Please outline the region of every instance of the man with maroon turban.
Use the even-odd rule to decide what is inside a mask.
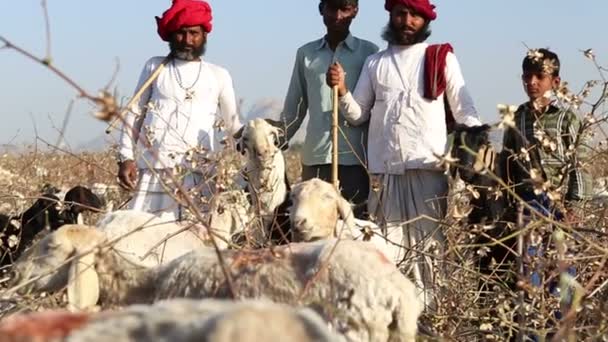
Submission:
[[[445,216],[448,187],[446,175],[438,167],[438,155],[445,155],[447,147],[446,112],[443,101],[448,101],[455,121],[469,126],[481,125],[471,97],[466,88],[459,64],[449,45],[430,45],[425,42],[430,35],[430,22],[436,19],[435,7],[427,0],[386,0],[385,8],[390,14],[390,20],[381,37],[388,42],[388,47],[367,59],[353,93],[345,85],[343,68],[336,62],[327,73],[327,85],[339,87],[341,113],[351,125],[358,125],[369,122],[368,150],[368,167],[372,177],[368,208],[370,215],[388,230],[388,234],[403,234],[402,241],[405,248],[403,258],[413,265],[413,274],[417,284],[423,291],[425,304],[432,304],[436,257],[440,256],[444,238],[438,221]]]
[[[212,11],[208,3],[201,0],[173,0],[172,6],[156,19],[160,38],[170,44],[169,60],[156,79],[146,90],[125,118],[120,138],[118,182],[125,188],[136,191],[129,206],[133,209],[163,214],[168,214],[170,218],[180,219],[183,213],[182,208],[175,199],[176,185],[170,184],[168,174],[177,170],[187,170],[176,176],[181,178],[181,185],[187,190],[195,187],[199,190],[205,187],[200,184],[204,179],[201,169],[193,170],[189,167],[192,155],[216,151],[224,129],[234,134],[241,126],[237,112],[236,101],[230,74],[223,68],[203,60],[207,39],[212,29]],[[152,57],[145,65],[138,83],[137,90],[163,62],[165,57]]]

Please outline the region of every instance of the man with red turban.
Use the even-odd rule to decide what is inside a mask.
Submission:
[[[169,173],[182,180],[180,185],[187,190],[193,188],[210,189],[200,183],[210,176],[204,174],[204,165],[198,165],[193,169],[192,164],[193,154],[214,152],[219,149],[224,129],[231,133],[236,132],[241,126],[237,112],[236,100],[231,77],[226,69],[203,60],[208,35],[212,29],[212,11],[208,3],[201,0],[173,0],[172,6],[156,19],[159,37],[169,43],[170,52],[168,61],[155,80],[146,90],[125,118],[120,138],[119,151],[119,183],[128,190],[136,190],[129,206],[133,209],[169,215],[169,218],[182,219],[183,208],[175,199],[177,185],[169,183]],[[150,76],[164,61],[166,57],[158,56],[148,60],[141,73],[137,89],[141,87]]]
[[[423,291],[426,306],[433,302],[433,291],[435,270],[433,256],[441,256],[441,248],[445,239],[438,221],[444,217],[447,205],[446,197],[448,190],[447,177],[439,167],[439,156],[447,152],[446,103],[450,107],[456,122],[471,126],[481,124],[471,97],[466,88],[459,64],[449,44],[429,45],[426,41],[430,34],[430,22],[437,18],[435,7],[427,0],[386,0],[385,8],[390,14],[389,22],[381,37],[388,42],[388,47],[367,59],[353,93],[349,92],[344,81],[343,67],[336,63],[327,72],[327,85],[339,87],[341,113],[351,125],[358,125],[369,122],[368,149],[368,168],[371,175],[371,190],[368,201],[369,214],[386,228],[389,234],[402,231],[402,243],[405,247],[403,257],[415,262],[413,273],[417,284]]]

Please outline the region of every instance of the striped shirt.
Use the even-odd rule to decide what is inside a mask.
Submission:
[[[529,102],[519,106],[515,114],[515,128],[510,128],[505,131],[503,143],[503,148],[511,154],[507,167],[507,174],[510,184],[515,186],[516,193],[521,194],[533,191],[533,187],[530,181],[530,170],[534,168],[540,171],[545,181],[549,181],[551,190],[562,187],[562,193],[567,201],[580,200],[587,198],[591,192],[591,177],[583,170],[580,163],[588,158],[589,147],[585,139],[578,141],[580,122],[576,114],[569,110],[562,109],[552,104],[548,106],[544,112],[538,112]],[[529,152],[529,161],[525,158],[514,158],[515,154],[521,156],[522,148]]]

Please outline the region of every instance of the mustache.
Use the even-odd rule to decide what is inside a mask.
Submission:
[[[179,59],[192,60],[205,54],[207,42],[203,42],[200,47],[194,46],[186,43],[182,44],[178,44],[177,42],[171,41],[169,43],[170,51],[171,55]]]
[[[416,33],[417,31],[415,28],[404,25],[405,26],[393,27],[394,31],[401,32]]]
[[[410,26],[406,23],[402,23],[398,25],[390,21],[384,28],[381,37],[390,44],[406,45],[411,44],[419,43],[425,41],[431,34],[429,23],[425,23],[425,25],[417,29]]]

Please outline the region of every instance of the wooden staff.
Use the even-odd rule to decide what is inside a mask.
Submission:
[[[105,131],[107,134],[111,133],[112,129],[115,128],[117,122],[123,119],[125,114],[136,101],[138,101],[141,96],[144,92],[158,77],[160,73],[171,59],[168,55],[148,78],[143,84],[137,91],[120,113],[112,120],[109,126]]]
[[[335,188],[339,190],[338,173],[338,103],[339,99],[338,90],[338,85],[333,86],[333,101],[332,124],[332,183]]]

